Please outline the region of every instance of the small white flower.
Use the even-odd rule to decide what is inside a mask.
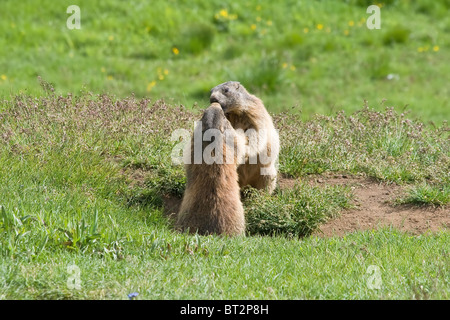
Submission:
[[[397,74],[393,74],[391,73],[387,75],[386,78],[388,80],[399,80],[399,75]]]

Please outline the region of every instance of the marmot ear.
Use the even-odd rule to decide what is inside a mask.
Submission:
[[[240,88],[240,84],[238,81],[236,84],[236,89],[239,89]]]

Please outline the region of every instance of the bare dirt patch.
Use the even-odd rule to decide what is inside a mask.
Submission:
[[[381,227],[391,226],[398,230],[406,232],[415,235],[424,233],[429,231],[434,232],[444,229],[450,229],[450,211],[448,207],[417,206],[408,204],[404,205],[394,205],[393,200],[404,193],[403,187],[393,184],[382,183],[370,178],[364,177],[341,175],[327,175],[329,176],[312,177],[308,178],[312,184],[321,184],[346,185],[352,188],[355,198],[353,202],[355,208],[342,211],[340,216],[325,223],[313,235],[329,237],[332,236],[342,236],[346,234],[360,230],[368,230],[377,229]],[[283,182],[286,184],[293,182]]]
[[[328,174],[330,175],[312,176],[296,179],[281,177],[278,182],[281,189],[292,188],[300,179],[309,181],[310,185],[346,185],[352,188],[355,197],[353,201],[354,208],[342,211],[341,215],[324,223],[313,235],[323,237],[340,236],[357,231],[377,229],[381,227],[391,226],[398,230],[415,235],[422,234],[426,232],[434,232],[444,229],[450,229],[450,208],[446,207],[418,206],[410,205],[394,205],[393,200],[404,193],[403,187],[393,184],[381,183],[373,179],[361,176],[353,176],[342,174]],[[163,197],[165,214],[172,218],[175,218],[181,204],[182,199],[170,195]]]

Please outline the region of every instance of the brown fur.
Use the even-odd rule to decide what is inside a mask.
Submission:
[[[240,197],[240,191],[238,181],[237,164],[241,155],[239,148],[242,143],[235,142],[240,137],[233,137],[233,145],[226,144],[224,130],[230,130],[234,136],[234,130],[222,111],[219,104],[214,103],[205,110],[201,122],[203,130],[212,128],[221,130],[223,140],[223,151],[224,159],[223,164],[207,164],[202,160],[202,164],[194,164],[194,138],[192,138],[190,147],[191,151],[190,159],[192,164],[186,164],[187,183],[176,225],[181,230],[189,229],[191,233],[197,232],[204,235],[213,233],[231,235],[244,235],[245,227],[244,212]],[[234,148],[234,155],[232,163],[226,163],[225,156],[228,148]],[[202,152],[208,143],[202,144]]]
[[[238,167],[239,183],[241,188],[249,185],[258,189],[265,189],[271,194],[276,187],[277,173],[277,166],[279,147],[279,139],[278,134],[274,127],[272,119],[261,100],[247,91],[239,82],[233,81],[228,81],[211,89],[210,101],[219,103],[224,111],[225,115],[232,125],[235,130],[246,138],[245,162]],[[248,129],[264,132],[260,139],[260,143],[255,144],[249,135],[245,135]],[[261,161],[261,156],[264,151],[271,159],[269,163]],[[257,157],[257,163],[251,164],[248,159]],[[260,173],[262,168],[266,174]]]

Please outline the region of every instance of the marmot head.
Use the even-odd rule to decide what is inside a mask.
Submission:
[[[243,158],[243,147],[245,144],[241,137],[237,136],[234,129],[229,121],[226,117],[219,103],[214,102],[205,110],[201,119],[201,127],[196,127],[195,131],[201,128],[202,132],[202,136],[204,136],[205,132],[212,129],[221,131],[220,133],[216,132],[210,132],[212,135],[210,139],[203,140],[203,150],[207,146],[213,141],[220,135],[222,139],[221,138],[222,147],[233,148],[229,150],[234,150],[235,154],[234,162],[239,161]],[[214,154],[211,155],[214,157]]]
[[[219,103],[212,103],[204,112],[201,120],[203,132],[209,129],[218,129],[222,132],[229,128],[228,121],[225,116],[223,111]]]
[[[213,102],[219,103],[225,113],[227,113],[238,107],[243,108],[248,102],[250,96],[246,89],[237,81],[228,81],[217,86],[211,89],[210,102],[215,103]]]

